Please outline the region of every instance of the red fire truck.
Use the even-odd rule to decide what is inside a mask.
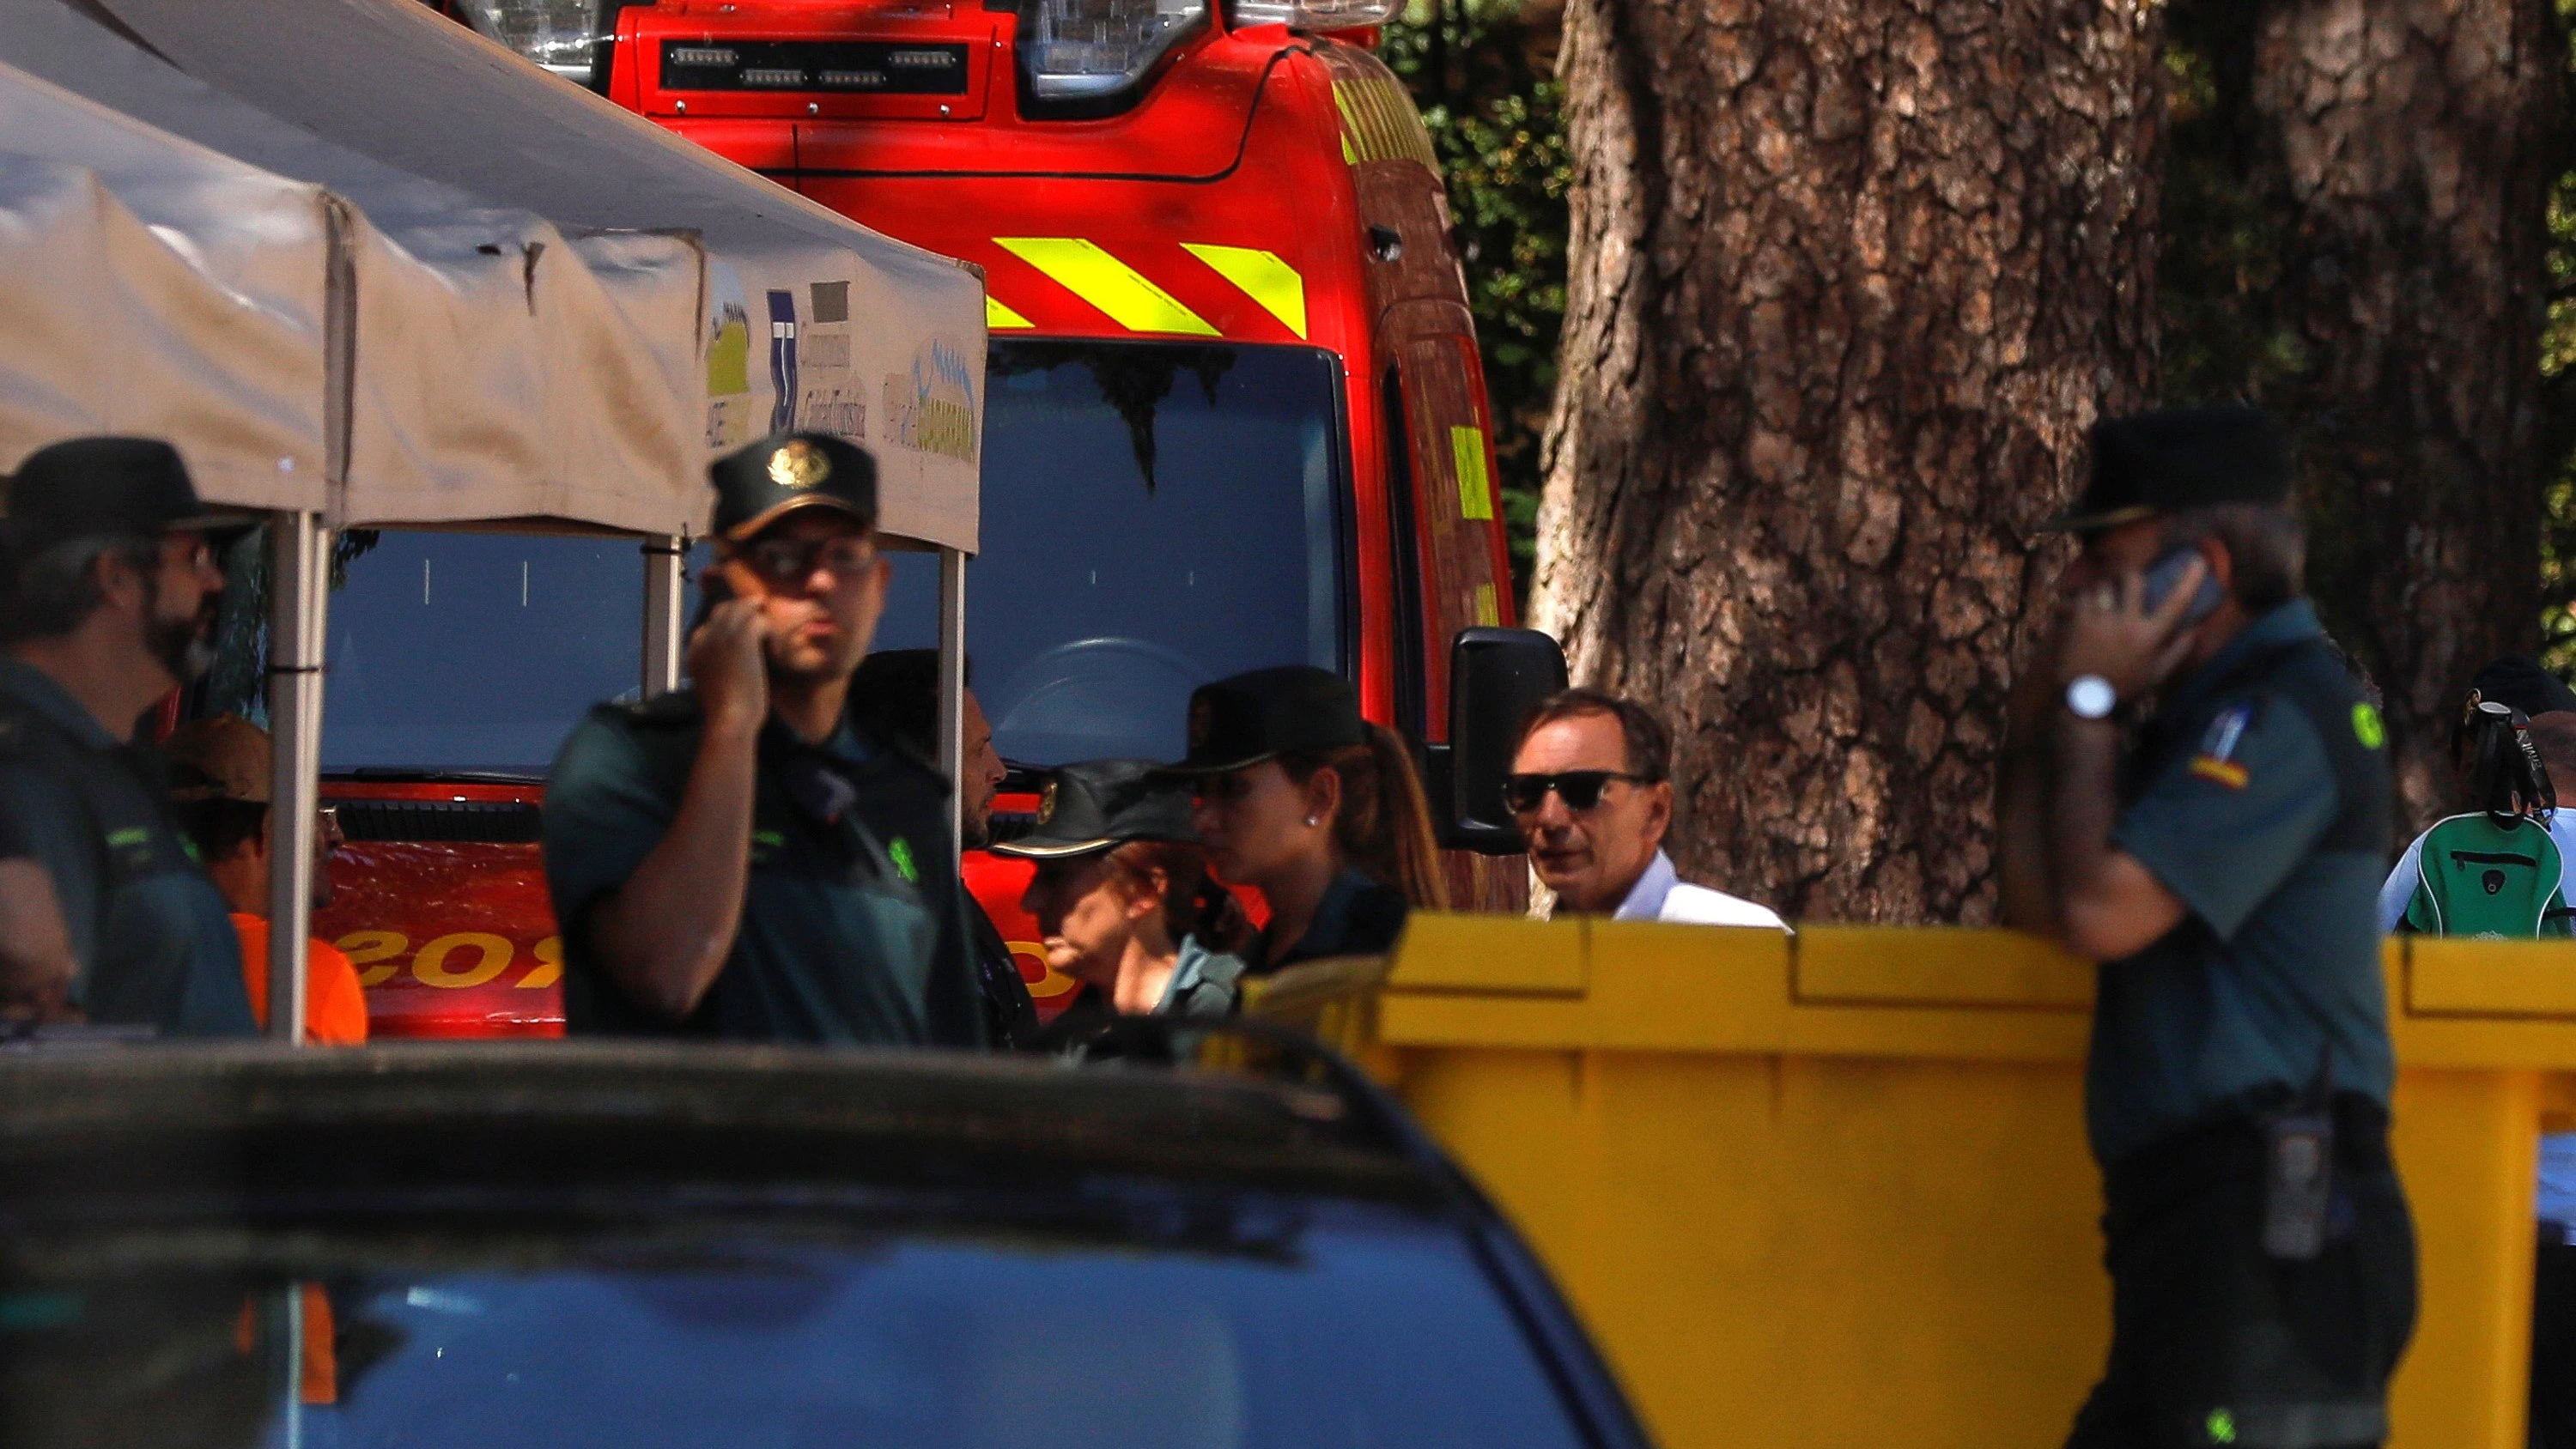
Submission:
[[[609,0],[451,0],[450,13],[537,61],[880,231],[983,266],[990,290],[981,552],[969,572],[969,636],[977,691],[1005,758],[1024,768],[1104,756],[1178,757],[1187,691],[1241,669],[1308,661],[1354,677],[1369,715],[1430,743],[1448,734],[1450,643],[1460,629],[1513,622],[1483,377],[1429,137],[1398,80],[1371,52],[1388,0]],[[544,762],[585,703],[633,686],[634,547],[588,540],[385,534],[351,562],[335,607],[324,766],[350,845],[334,872],[340,892],[316,928],[359,962],[382,1036],[558,1032],[560,957],[534,846]],[[732,368],[763,364],[792,396],[800,348],[829,340],[829,300],[773,292],[747,322]],[[1019,901],[1027,867],[976,855],[968,877],[1014,946],[1044,1010],[1060,1006],[1071,983],[1047,976]],[[931,643],[934,587],[926,559],[903,562],[880,648]],[[865,434],[914,416],[890,379],[886,398],[804,400],[797,423]],[[1452,882],[1463,898],[1501,907],[1522,891],[1520,860],[1459,851]],[[470,659],[454,659],[457,637],[491,640]]]

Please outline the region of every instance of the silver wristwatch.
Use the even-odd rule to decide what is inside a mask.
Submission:
[[[2087,720],[2104,720],[2112,714],[2118,703],[2117,693],[2109,681],[2099,675],[2085,674],[2070,681],[2065,692],[2065,707],[2076,717]]]

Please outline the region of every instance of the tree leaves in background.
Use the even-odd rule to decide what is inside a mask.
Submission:
[[[1570,164],[1561,118],[1561,96],[1553,76],[1558,11],[1539,0],[1414,0],[1404,15],[1385,29],[1381,55],[1413,94],[1441,163],[1491,400],[1497,466],[1516,597],[1525,601],[1533,560],[1542,437],[1555,388],[1557,351],[1564,313]]]

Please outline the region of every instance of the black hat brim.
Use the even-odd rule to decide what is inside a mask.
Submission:
[[[2089,511],[2070,511],[2047,520],[2038,526],[2040,531],[2089,534],[2157,517],[2157,510],[2143,503],[2114,509]]]
[[[836,510],[872,532],[875,526],[875,519],[846,500],[829,494],[816,493],[784,500],[725,531],[723,536],[728,542],[739,543],[748,541],[795,511],[813,507],[826,507]]]
[[[991,853],[1002,856],[1043,861],[1074,858],[1104,852],[1126,842],[1118,839],[1104,837],[1084,840],[1068,840],[1030,835],[1005,842],[997,842],[988,847]]]
[[[1233,773],[1276,758],[1280,752],[1274,750],[1260,752],[1230,760],[1209,760],[1187,759],[1175,764],[1159,767],[1151,773],[1157,778],[1194,778]]]

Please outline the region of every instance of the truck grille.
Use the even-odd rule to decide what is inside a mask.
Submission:
[[[399,842],[427,841],[505,844],[530,844],[540,841],[542,816],[538,805],[510,802],[446,802],[333,800],[343,833],[350,841]]]

